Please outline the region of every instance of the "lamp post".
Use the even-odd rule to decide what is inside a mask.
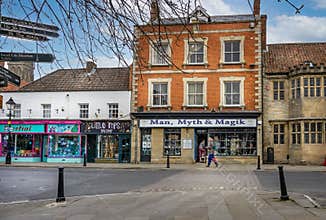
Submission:
[[[16,103],[13,100],[11,96],[10,99],[6,102],[6,106],[9,111],[8,129],[8,134],[9,134],[7,146],[6,165],[7,164],[11,164],[11,144],[12,140],[11,135],[11,124],[12,110],[13,110]]]

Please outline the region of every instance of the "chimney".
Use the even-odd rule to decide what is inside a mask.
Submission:
[[[254,14],[255,16],[259,16],[260,14],[260,0],[254,0]]]
[[[86,66],[86,73],[89,74],[92,72],[96,72],[94,71],[97,67],[97,65],[92,61],[87,61]]]
[[[150,18],[150,22],[153,22],[159,18],[159,13],[158,0],[152,0],[151,3]]]

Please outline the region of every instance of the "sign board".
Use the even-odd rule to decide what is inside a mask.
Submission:
[[[8,79],[5,77],[0,75],[0,87],[7,87],[8,85]]]
[[[39,36],[28,33],[22,33],[13,31],[3,30],[0,29],[0,35],[4,35],[10,37],[25,39],[29,40],[42,41],[48,41],[49,39],[47,37],[43,36]]]
[[[14,62],[18,61],[22,61],[41,62],[54,62],[52,61],[56,58],[51,54],[47,54],[31,53],[22,53],[4,52],[0,52],[0,60],[5,61],[10,61]]]
[[[18,86],[20,86],[20,81],[21,81],[19,76],[5,68],[0,66],[0,76],[7,78],[8,80],[9,81],[14,84]]]
[[[79,133],[79,125],[77,124],[48,124],[47,128],[47,132],[50,133]]]
[[[23,33],[27,33],[35,35],[41,35],[47,37],[45,36],[53,37],[57,37],[60,35],[56,32],[53,32],[45,30],[32,28],[33,27],[26,27],[20,26],[13,24],[7,24],[1,23],[0,25],[0,29],[3,30],[17,32]]]
[[[140,124],[139,127],[148,127],[152,128],[156,127],[160,128],[171,127],[183,128],[188,127],[197,128],[202,127],[207,128],[226,127],[230,128],[231,127],[256,127],[256,119],[227,119],[219,118],[221,119],[216,118],[218,119],[148,119],[140,120]]]
[[[60,29],[57,26],[51,25],[35,22],[34,22],[23,20],[13,18],[2,16],[1,18],[1,22],[4,23],[10,23],[23,26],[30,26],[42,29],[45,29],[54,31],[58,31]]]
[[[113,120],[107,121],[102,120],[98,121],[88,121],[83,123],[82,126],[82,132],[84,133],[91,134],[89,133],[96,134],[101,134],[120,133],[129,133],[131,128],[131,123],[130,121],[120,120]]]
[[[9,129],[9,125],[1,124],[0,125],[0,132],[9,132],[9,130],[14,133],[44,133],[45,129],[45,127],[44,125],[32,124],[11,124],[11,126]]]
[[[183,139],[182,141],[182,145],[183,149],[192,149],[192,139]]]

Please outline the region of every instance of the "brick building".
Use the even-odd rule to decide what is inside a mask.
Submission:
[[[281,163],[286,162],[298,164],[302,163],[319,164],[323,163],[326,154],[326,69],[324,65],[326,62],[326,43],[294,43],[290,44],[274,44],[268,45],[268,49],[264,57],[264,81],[263,98],[264,136],[263,141],[265,162],[272,162]]]
[[[246,15],[216,16],[210,16],[205,9],[199,6],[192,12],[188,18],[160,18],[156,1],[152,1],[151,19],[148,25],[135,27],[136,40],[135,59],[133,63],[132,92],[132,104],[131,109],[133,118],[132,161],[137,162],[144,162],[161,163],[166,161],[166,155],[169,154],[172,163],[190,163],[203,161],[209,149],[213,149],[215,153],[220,160],[256,161],[256,156],[261,154],[262,145],[261,116],[262,107],[261,84],[262,51],[266,44],[266,16],[260,14],[260,1],[256,0],[254,4],[254,13]]]

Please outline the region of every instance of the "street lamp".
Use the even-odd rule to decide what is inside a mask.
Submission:
[[[11,96],[10,99],[6,102],[6,106],[9,111],[8,129],[9,137],[8,136],[7,150],[6,160],[6,164],[11,164],[11,138],[12,140],[11,135],[11,123],[12,111],[14,108],[16,103],[13,100]]]

